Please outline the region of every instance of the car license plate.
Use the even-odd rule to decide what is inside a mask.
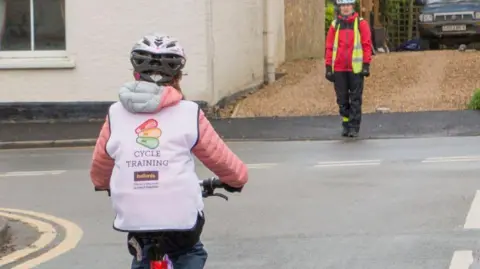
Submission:
[[[466,29],[466,25],[446,25],[442,26],[442,31],[446,32],[453,31],[465,31]]]

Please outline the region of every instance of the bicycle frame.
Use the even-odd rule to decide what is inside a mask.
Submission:
[[[173,269],[173,265],[171,261],[169,260],[168,255],[164,255],[166,256],[160,261],[151,261],[150,264],[150,268],[153,269]]]

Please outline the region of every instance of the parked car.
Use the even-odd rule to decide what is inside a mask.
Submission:
[[[423,6],[420,12],[419,19],[419,30],[422,46],[424,49],[439,49],[441,44],[448,46],[458,46],[462,44],[467,44],[475,43],[480,41],[480,0],[415,0],[415,4]]]

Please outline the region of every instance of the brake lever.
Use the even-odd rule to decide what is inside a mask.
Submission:
[[[220,193],[215,193],[210,196],[217,196],[222,198],[226,200],[227,202],[228,200],[228,196],[225,195]]]

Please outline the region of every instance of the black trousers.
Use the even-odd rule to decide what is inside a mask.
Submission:
[[[353,128],[358,132],[360,128],[362,109],[361,110],[364,82],[364,77],[359,74],[355,74],[352,72],[334,72],[334,86],[336,94],[337,103],[339,107],[339,114],[343,117],[349,120],[343,122],[343,126],[347,128]]]

